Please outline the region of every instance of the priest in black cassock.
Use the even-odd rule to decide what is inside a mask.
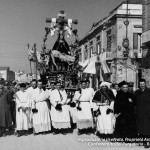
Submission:
[[[136,109],[137,126],[137,129],[138,135],[142,136],[144,140],[145,138],[150,139],[150,88],[149,90],[146,86],[146,82],[145,79],[141,79],[139,82],[139,89],[135,92],[136,100],[137,98]],[[144,142],[145,148],[149,148],[150,147],[150,143],[146,143],[149,142],[150,142],[150,140],[146,141],[146,139]]]
[[[116,100],[114,104],[114,112],[116,116],[119,116],[116,119],[115,132],[115,136],[123,138],[128,137],[135,137],[136,135],[136,128],[135,111],[134,111],[136,100],[134,94],[129,92],[128,89],[128,83],[124,81],[123,82],[119,84],[121,88],[119,92],[118,92],[116,96]]]

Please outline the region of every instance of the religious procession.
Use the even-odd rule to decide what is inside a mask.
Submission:
[[[0,86],[1,93],[0,110],[0,131],[1,137],[7,136],[7,132],[12,130],[15,132],[13,134],[18,137],[23,136],[27,136],[30,134],[36,135],[43,134],[61,134],[65,135],[71,133],[75,129],[79,130],[77,136],[80,136],[82,134],[87,134],[89,135],[94,134],[101,138],[107,139],[114,138],[138,138],[140,137],[149,138],[150,132],[150,128],[149,111],[148,107],[149,103],[150,90],[146,86],[146,82],[143,78],[139,82],[139,89],[135,91],[133,89],[133,83],[129,82],[123,81],[118,84],[113,84],[109,82],[100,82],[99,85],[100,89],[97,90],[89,87],[89,80],[82,80],[79,85],[76,89],[74,93],[69,93],[60,82],[51,82],[50,86],[44,87],[44,86],[41,80],[36,81],[36,79],[32,80],[30,85],[23,83],[19,83],[13,82],[12,85],[4,85],[1,81]]]
[[[149,99],[150,95],[150,83],[148,66],[149,50],[142,51],[143,47],[146,49],[146,44],[142,47],[142,24],[142,5],[141,1],[136,1],[128,0],[123,2],[111,12],[108,16],[97,22],[93,23],[92,27],[88,33],[81,39],[79,39],[78,31],[75,27],[78,23],[78,19],[67,19],[65,10],[60,10],[56,18],[46,18],[47,27],[45,27],[45,35],[43,36],[41,48],[35,42],[33,45],[27,44],[27,60],[29,64],[25,66],[30,70],[30,73],[24,74],[20,72],[16,75],[17,79],[8,82],[8,77],[13,73],[6,67],[0,67],[1,74],[0,81],[0,138],[3,139],[11,135],[17,139],[21,139],[21,137],[30,136],[37,137],[50,135],[56,137],[61,134],[64,137],[70,134],[75,134],[76,137],[81,137],[85,135],[89,137],[94,136],[98,139],[103,139],[110,142],[131,143],[135,143],[139,146],[143,146],[150,149],[150,103]],[[56,37],[54,45],[49,48],[48,37]],[[127,29],[130,29],[129,34]],[[4,68],[6,68],[6,74]]]

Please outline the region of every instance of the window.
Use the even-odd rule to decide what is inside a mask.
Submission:
[[[93,47],[94,46],[90,47],[89,57],[91,58],[93,51]]]
[[[93,51],[93,41],[90,41],[90,45],[89,56],[91,58]]]
[[[138,33],[133,33],[133,49],[138,49]]]
[[[99,42],[101,41],[97,42],[96,47],[96,53],[99,54],[101,53],[101,42]]]
[[[149,30],[150,30],[150,1],[148,1],[146,7],[146,19],[147,25],[146,29]]]
[[[79,48],[79,60],[81,63],[82,59],[81,48],[80,50]]]
[[[96,39],[96,41],[99,41],[100,40],[100,36],[97,36]]]
[[[107,32],[107,51],[109,51],[110,53],[111,49],[111,30],[110,28]]]
[[[87,45],[85,45],[84,57],[85,61],[88,57],[88,52]]]
[[[99,54],[101,53],[101,45],[100,36],[97,36],[96,39],[96,53]]]

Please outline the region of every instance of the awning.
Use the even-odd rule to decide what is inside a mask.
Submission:
[[[102,69],[104,72],[104,74],[108,73],[112,73],[111,72],[107,64],[106,59],[106,54],[108,53],[104,52],[100,54],[100,61],[102,65]]]
[[[83,67],[84,68],[88,65],[89,61],[90,60],[86,60],[83,62],[79,62],[79,65]]]
[[[95,61],[91,61],[87,66],[83,72],[86,73],[92,74],[96,74]]]

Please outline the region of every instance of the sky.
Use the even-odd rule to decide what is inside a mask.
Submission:
[[[67,15],[66,18],[74,19],[78,19],[78,25],[73,26],[78,29],[79,38],[82,39],[89,30],[91,29],[93,22],[96,22],[107,16],[108,16],[109,12],[113,10],[117,6],[124,0],[0,0],[0,66],[9,66],[11,70],[19,72],[19,70],[24,71],[27,73],[30,73],[30,67],[27,55],[27,43],[29,43],[32,47],[35,42],[37,45],[37,50],[41,50],[42,41],[45,34],[45,27],[50,26],[46,22],[46,18],[56,18],[59,11],[64,9]],[[52,37],[48,36],[47,47],[52,49],[56,37]]]

